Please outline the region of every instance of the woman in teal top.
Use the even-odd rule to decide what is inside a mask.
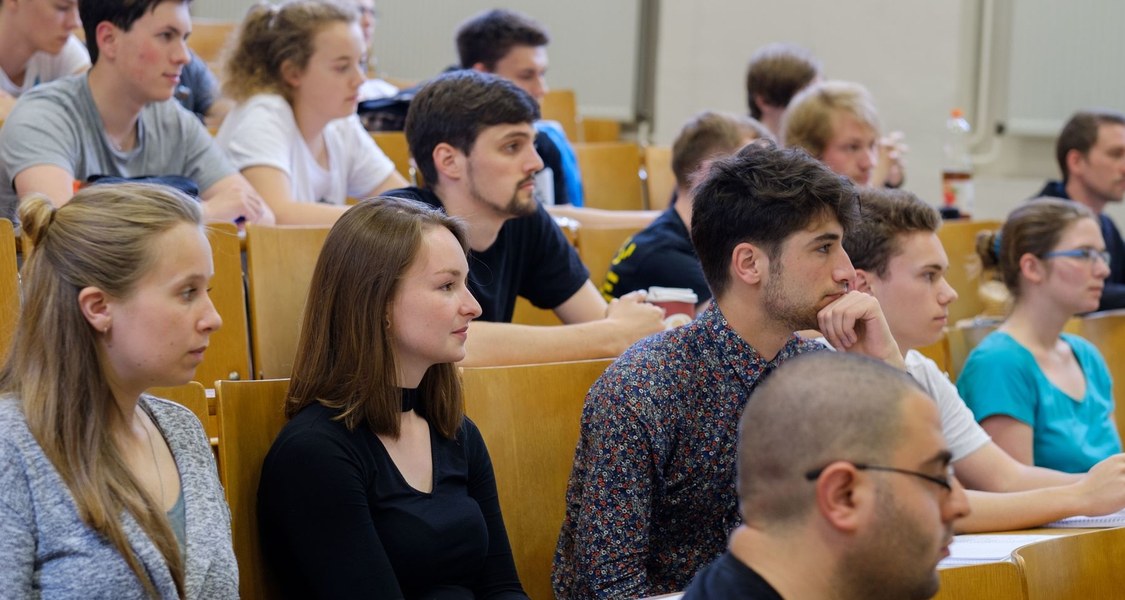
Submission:
[[[1067,320],[1074,315],[1096,310],[1109,268],[1104,241],[1094,215],[1079,203],[1041,198],[1012,211],[1000,234],[985,232],[978,240],[978,251],[986,267],[995,266],[1014,300],[1011,312],[1000,328],[985,338],[970,355],[957,384],[961,395],[993,440],[1013,457],[1025,463],[1070,472],[1084,472],[1103,459],[1122,450],[1113,419],[1112,382],[1104,360],[1092,344],[1078,336],[1062,333]]]

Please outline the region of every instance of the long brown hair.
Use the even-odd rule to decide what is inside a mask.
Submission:
[[[18,210],[24,234],[35,245],[22,268],[24,300],[9,358],[0,375],[0,391],[18,397],[31,432],[71,492],[83,521],[108,539],[125,560],[151,597],[159,594],[131,548],[120,519],[122,511],[131,514],[165,558],[178,591],[183,596],[184,569],[176,538],[162,509],[131,474],[120,453],[109,426],[118,408],[97,354],[95,332],[82,313],[77,298],[81,289],[94,286],[115,297],[127,298],[156,260],[151,246],[160,235],[182,223],[203,226],[199,204],[179,192],[166,187],[141,184],[97,185],[81,191],[57,210],[45,196],[26,197]]]
[[[320,253],[311,282],[285,413],[290,418],[314,402],[342,411],[340,417],[350,431],[365,423],[374,433],[397,437],[400,430],[401,394],[397,385],[397,368],[388,316],[398,283],[417,255],[426,229],[442,226],[452,232],[467,253],[468,247],[464,226],[457,220],[423,204],[398,198],[373,198],[350,208],[333,226]],[[451,363],[430,366],[419,385],[422,413],[441,435],[454,439],[462,421],[463,409],[460,382],[456,367]]]

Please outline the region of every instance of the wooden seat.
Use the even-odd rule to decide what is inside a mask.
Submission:
[[[1014,556],[1024,575],[1029,600],[1083,600],[1121,598],[1125,589],[1125,527],[1071,535],[1065,535],[1031,544],[1016,550]]]
[[[572,142],[579,140],[578,133],[578,116],[576,96],[573,90],[567,89],[550,89],[540,102],[541,119],[559,122],[563,129],[568,139]]]
[[[200,382],[192,381],[179,386],[150,388],[147,392],[154,396],[175,402],[191,410],[200,421],[203,426],[208,438],[214,438],[218,436],[217,422],[213,419],[208,405],[208,401],[204,387]]]
[[[221,381],[216,389],[218,398],[220,474],[231,511],[233,544],[240,575],[240,596],[244,599],[275,598],[274,585],[266,575],[259,544],[257,516],[257,493],[262,463],[273,441],[286,421],[282,411],[288,388],[288,379],[259,381]]]
[[[7,219],[0,219],[0,363],[6,362],[18,323],[21,301],[20,281],[16,257],[16,239],[13,224]]]
[[[212,388],[217,379],[252,379],[253,375],[250,362],[250,347],[245,288],[243,276],[241,243],[235,225],[226,223],[207,225],[207,236],[211,246],[214,269],[214,276],[211,282],[211,299],[223,321],[222,327],[211,335],[210,342],[203,361],[196,370],[195,380],[201,382],[207,388]]]
[[[655,210],[665,210],[670,203],[671,197],[676,188],[675,176],[672,170],[672,148],[668,146],[645,146],[642,151],[643,157],[645,187],[647,208]]]
[[[379,147],[396,166],[396,170],[409,182],[416,185],[421,185],[421,180],[411,158],[408,142],[404,132],[390,131],[388,132],[372,132],[370,135]]]
[[[980,283],[980,263],[976,250],[976,237],[979,232],[986,230],[999,230],[1003,223],[993,220],[976,221],[962,220],[951,220],[943,223],[937,234],[947,254],[949,261],[949,269],[946,274],[946,280],[958,293],[959,298],[949,306],[949,323],[955,323],[962,319],[978,316],[984,309],[984,304],[981,300],[978,291]]]
[[[997,562],[976,565],[955,567],[940,569],[940,590],[933,600],[1027,600],[1027,593],[1023,577],[1017,564],[1010,562]]]
[[[610,263],[617,255],[625,242],[632,236],[642,229],[642,227],[587,227],[583,226],[581,230],[579,252],[582,261],[590,272],[590,279],[600,290],[609,269]]]
[[[1125,358],[1125,309],[1090,314],[1080,318],[1072,319],[1068,324],[1067,330],[1077,334],[1088,340],[1096,346],[1105,360],[1113,381],[1113,392],[1115,407],[1115,418],[1118,432],[1125,432]]]
[[[613,119],[581,117],[579,120],[579,130],[580,134],[579,141],[586,142],[612,142],[621,140],[621,122]]]
[[[946,328],[946,337],[948,344],[948,362],[947,371],[952,381],[956,381],[971,351],[990,333],[999,327],[1001,322],[997,320],[981,319],[967,319]]]
[[[607,359],[510,367],[466,368],[463,372],[466,413],[477,424],[488,447],[494,467],[501,505],[518,572],[526,592],[532,598],[553,598],[550,575],[559,532],[565,512],[565,491],[572,468],[584,399],[589,388],[611,362]]]
[[[247,274],[249,285],[252,346],[257,379],[265,379],[291,376],[306,299],[317,259],[329,230],[325,227],[279,226],[274,227],[248,225],[247,230]]]
[[[644,210],[644,202],[640,176],[641,162],[640,148],[634,143],[630,142],[576,143],[574,147],[582,175],[586,207],[614,210]]]
[[[228,41],[234,34],[239,24],[237,21],[232,21],[198,18],[193,18],[191,35],[188,39],[188,45],[196,54],[214,70],[218,65]]]

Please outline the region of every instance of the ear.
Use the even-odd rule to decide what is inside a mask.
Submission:
[[[112,322],[110,297],[98,287],[86,287],[79,292],[77,300],[84,317],[96,331],[105,332],[110,326]]]
[[[436,145],[432,154],[433,161],[438,174],[452,180],[460,179],[464,176],[466,158],[465,154],[448,143],[443,142]]]
[[[1071,174],[1080,169],[1085,158],[1083,154],[1078,149],[1070,149],[1067,153],[1065,158],[1068,172]]]
[[[290,60],[286,59],[280,66],[280,73],[283,81],[290,87],[295,89],[299,87],[301,80],[302,71]]]
[[[471,70],[483,73],[488,73],[490,72],[482,62],[478,62],[472,65]]]
[[[855,466],[841,461],[828,466],[816,481],[816,500],[818,509],[823,519],[840,532],[855,532],[862,527],[869,509],[875,502],[875,490],[872,485],[863,483]]]
[[[866,293],[871,295],[875,295],[873,284],[878,279],[876,275],[870,274],[866,271],[861,269],[855,269],[856,274],[855,285],[855,290]]]
[[[99,56],[99,60],[103,57],[111,59],[116,59],[117,53],[116,45],[122,32],[117,26],[108,21],[102,21],[96,26],[95,33]]]
[[[749,242],[741,242],[732,251],[730,273],[733,278],[749,285],[756,285],[762,282],[769,269],[769,259],[763,249]]]
[[[1030,253],[1024,253],[1019,260],[1019,266],[1021,275],[1031,283],[1040,283],[1045,279],[1046,273],[1044,262]]]
[[[763,95],[755,93],[757,94],[753,94],[753,101],[761,112],[766,112],[766,108],[774,108],[774,105],[767,101]]]

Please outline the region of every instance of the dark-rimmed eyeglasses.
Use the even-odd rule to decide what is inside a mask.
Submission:
[[[859,470],[879,471],[890,472],[913,476],[933,483],[943,488],[947,491],[952,491],[953,468],[951,465],[947,467],[947,472],[945,476],[937,476],[895,467],[865,464],[847,461],[842,462],[847,462]],[[809,471],[805,474],[806,479],[810,481],[816,481],[829,466],[827,466]]]
[[[1097,250],[1093,248],[1076,248],[1078,249],[1050,251],[1044,254],[1043,258],[1047,258],[1064,257],[1081,259],[1093,263],[1099,259],[1108,266],[1111,258],[1110,252],[1103,250]]]

